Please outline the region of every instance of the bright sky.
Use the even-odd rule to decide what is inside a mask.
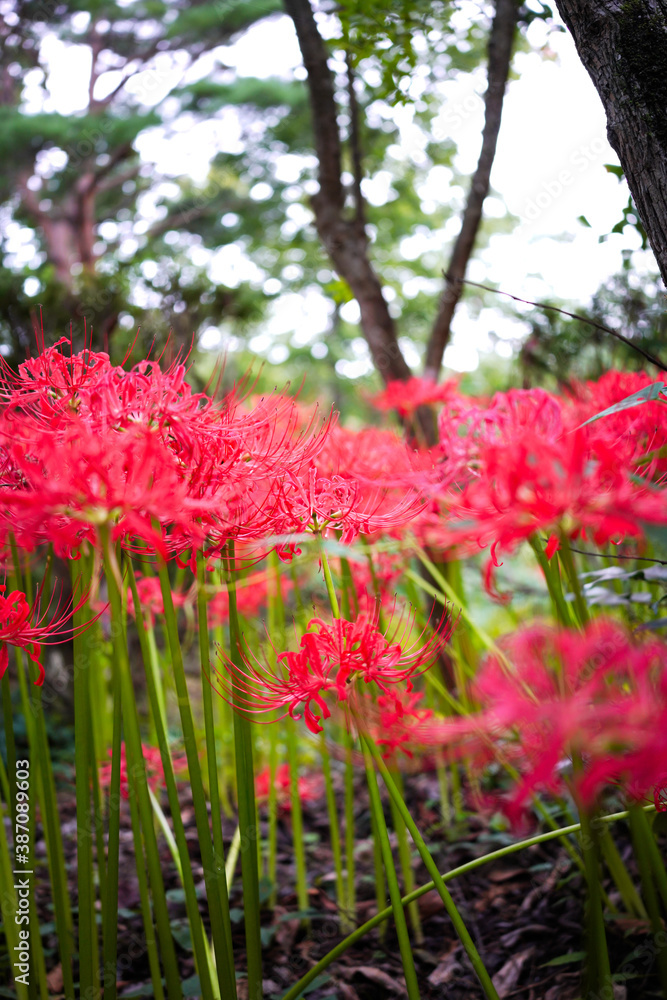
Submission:
[[[533,300],[555,296],[573,303],[585,303],[606,277],[620,269],[623,249],[637,249],[628,231],[598,242],[620,218],[628,197],[627,186],[605,170],[604,164],[619,162],[606,139],[604,112],[567,32],[546,32],[543,23],[535,21],[530,30],[530,41],[537,46],[549,44],[550,57],[546,60],[537,53],[519,53],[514,60],[518,78],[510,83],[505,102],[499,146],[492,176],[492,188],[519,221],[511,234],[493,236],[488,248],[471,264],[469,277]],[[196,77],[207,75],[217,60],[235,69],[240,76],[302,76],[301,60],[291,19],[283,17],[256,25],[232,46],[219,49],[198,62]],[[185,118],[180,127],[187,132],[187,143],[181,134],[168,139],[157,130],[140,137],[140,154],[168,175],[186,174],[205,181],[209,157],[218,149],[237,150],[241,131],[233,108],[220,118],[191,128]],[[469,175],[475,168],[483,119],[484,72],[464,80],[442,84],[443,108],[433,133],[455,138],[460,150],[456,168]],[[460,371],[476,368],[480,351],[494,350],[507,357],[521,327],[489,308],[473,321],[464,308],[457,313],[445,364]],[[81,85],[89,73],[89,52],[80,46],[64,55],[62,43],[51,37],[45,44],[52,109],[67,113],[77,112],[85,100]],[[266,331],[256,339],[255,350],[268,350],[273,335],[296,329],[296,342],[307,342],[328,326],[327,307],[320,294],[280,297]],[[257,269],[237,247],[225,247],[213,257],[211,272],[216,279],[229,284],[258,279]],[[155,69],[134,79],[129,86],[149,106],[161,98],[183,73],[166,58]],[[446,265],[448,246],[457,227],[405,241],[404,254],[415,257],[430,248],[442,259],[434,276]],[[418,155],[425,137],[412,123],[410,108],[398,110],[403,156]],[[366,374],[370,365],[364,341],[360,339],[355,352],[359,356],[343,373],[352,376]],[[382,203],[389,179],[380,175],[365,187],[374,204]],[[436,168],[421,197],[436,200],[443,188],[442,168]],[[487,203],[488,214],[503,215],[503,202],[491,197]],[[206,346],[216,347],[220,337],[213,327],[205,336]],[[289,176],[294,157],[285,157],[279,169]],[[506,341],[494,347],[489,337],[490,330]],[[346,318],[355,319],[355,304],[350,304]],[[110,73],[100,86],[111,86],[115,81]],[[584,214],[591,228],[577,221]]]

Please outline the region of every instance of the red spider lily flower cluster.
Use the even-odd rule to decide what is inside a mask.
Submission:
[[[397,692],[412,691],[412,679],[428,669],[450,637],[451,625],[444,617],[439,628],[424,641],[424,632],[415,639],[412,634],[414,621],[411,615],[401,615],[382,632],[379,627],[379,608],[377,604],[372,611],[360,614],[355,620],[314,618],[308,624],[308,631],[301,636],[297,650],[280,652],[277,657],[278,669],[273,672],[256,659],[245,657],[241,667],[223,658],[224,673],[217,670],[217,678],[227,698],[233,701],[238,710],[252,717],[272,714],[271,722],[288,715],[296,720],[302,718],[312,733],[322,732],[322,722],[332,714],[326,696],[332,696],[336,704],[358,708],[363,685],[373,685],[389,699]]]
[[[477,714],[457,720],[426,723],[420,730],[422,744],[446,748],[482,765],[495,757],[512,764],[522,775],[507,804],[509,814],[517,818],[532,794],[542,791],[562,793],[570,789],[585,808],[590,808],[609,785],[619,786],[634,801],[653,795],[664,787],[667,749],[667,644],[654,638],[637,640],[616,622],[602,618],[590,623],[584,633],[540,624],[520,630],[502,643],[502,656],[490,656],[484,664],[473,691],[482,708]],[[581,766],[570,768],[570,761],[579,761]]]
[[[290,793],[291,787],[291,774],[289,764],[285,763],[277,766],[274,777],[274,785],[278,805],[287,810],[291,809]],[[298,775],[298,796],[303,803],[315,801],[322,795],[323,778],[321,774]],[[255,780],[255,792],[258,803],[263,803],[268,801],[271,782],[270,768],[267,767],[257,774]]]
[[[655,479],[663,474],[662,450],[667,444],[667,409],[664,402],[650,402],[582,426],[586,420],[651,382],[645,375],[623,377],[614,372],[597,382],[577,387],[574,395],[560,397],[541,389],[500,392],[487,402],[452,396],[439,414],[439,487],[427,489],[431,499],[416,530],[426,544],[469,554],[477,547],[490,547],[491,559],[486,581],[490,586],[493,565],[499,565],[498,552],[508,551],[534,534],[554,536],[563,529],[570,537],[582,536],[598,544],[643,537],[643,522],[664,522],[667,518],[667,506],[662,492],[655,488]]]
[[[75,613],[83,607],[86,601],[85,595],[75,606],[71,601],[62,608],[52,608],[54,598],[53,594],[47,606],[42,610],[39,597],[31,605],[22,591],[13,591],[7,594],[3,584],[0,588],[0,680],[4,675],[8,666],[8,645],[25,650],[29,658],[39,667],[39,676],[34,682],[38,687],[43,685],[45,673],[41,660],[43,645],[62,642],[87,628],[90,621],[80,627],[70,628],[66,627]]]
[[[405,381],[395,381],[389,382],[383,391],[373,397],[372,403],[380,410],[396,410],[401,417],[409,416],[420,406],[443,402],[449,399],[457,393],[458,385],[458,378],[453,378],[439,384],[435,380],[424,378],[414,377]]]
[[[419,510],[418,493],[410,482],[397,491],[354,472],[350,463],[334,471],[329,443],[333,429],[332,417],[320,421],[316,414],[307,420],[294,400],[279,394],[252,401],[237,390],[218,401],[205,393],[194,393],[185,381],[186,365],[177,362],[163,371],[156,361],[141,361],[128,371],[112,365],[107,355],[89,350],[67,354],[68,341],[61,341],[12,372],[5,368],[0,379],[0,482],[3,502],[0,506],[0,543],[12,530],[20,546],[27,550],[52,541],[58,554],[74,559],[83,543],[99,544],[102,529],[127,548],[149,548],[165,557],[207,544],[210,552],[219,551],[229,538],[256,544],[262,549],[282,546],[289,557],[289,544],[265,544],[266,539],[317,529],[336,530],[349,542],[358,535],[405,525]],[[394,459],[402,446],[394,443]]]
[[[159,749],[142,744],[142,754],[148,786],[154,793],[165,783],[164,770]],[[121,746],[120,775],[120,794],[126,801],[129,797],[129,786],[125,742]],[[100,785],[104,788],[108,788],[111,783],[112,761],[100,765],[99,776]],[[187,770],[187,760],[185,756],[172,759],[172,766],[175,774],[181,773]],[[109,750],[109,757],[113,752]]]

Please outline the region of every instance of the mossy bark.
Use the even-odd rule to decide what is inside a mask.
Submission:
[[[667,284],[667,0],[556,0],[559,11],[573,36],[579,55],[597,90],[606,112],[608,140],[618,155],[665,284]]]

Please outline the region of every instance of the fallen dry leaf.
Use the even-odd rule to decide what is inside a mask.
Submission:
[[[493,984],[496,989],[501,1000],[514,990],[518,982],[523,966],[536,949],[532,946],[516,954],[507,961],[496,974],[493,978]]]

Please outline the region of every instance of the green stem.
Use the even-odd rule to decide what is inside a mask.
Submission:
[[[137,807],[136,795],[131,794],[129,798],[132,831],[135,848],[135,859],[146,946],[154,996],[154,1000],[164,1000],[164,996],[154,922],[151,913],[149,893],[144,856],[144,850],[139,817]]]
[[[563,529],[559,532],[560,546],[558,554],[574,596],[574,606],[580,627],[584,628],[590,619],[589,611],[583,595],[580,582],[575,565],[567,534]]]
[[[309,902],[307,883],[305,847],[303,836],[303,825],[302,808],[298,788],[298,741],[293,720],[286,719],[285,724],[290,780],[290,793],[292,820],[293,845],[295,858],[298,907],[300,911],[308,910]]]
[[[655,841],[645,813],[636,804],[629,809],[629,822],[635,854],[639,869],[643,895],[648,913],[656,949],[657,961],[663,997],[667,998],[667,950],[665,946],[665,937],[656,888],[655,857],[650,845],[655,846]],[[659,866],[664,877],[664,864],[657,851]]]
[[[213,839],[213,861],[216,881],[220,884],[226,955],[226,967],[231,971],[227,977],[226,988],[231,990],[230,997],[236,995],[235,975],[231,975],[234,965],[231,925],[229,914],[228,888],[225,873],[225,860],[222,827],[222,817],[219,791],[215,728],[211,685],[209,680],[210,674],[210,654],[207,606],[205,588],[205,556],[199,550],[197,554],[198,610],[200,663],[202,675],[202,693],[204,712],[209,788],[211,806]]]
[[[394,799],[390,797],[393,825],[397,836],[400,861],[404,884],[405,894],[411,893],[414,888],[414,878],[410,846],[408,840],[406,826],[395,803]],[[408,914],[416,943],[423,944],[423,935],[417,902],[408,905]],[[400,771],[395,769],[392,776],[401,797],[404,798],[403,782]]]
[[[256,827],[256,811],[253,754],[252,725],[242,710],[241,694],[235,684],[233,690],[233,702],[238,710],[234,714],[234,735],[235,741],[239,822],[242,850],[242,872],[246,941],[248,985],[248,1000],[262,1000],[263,992],[258,860],[255,839],[258,835]],[[239,626],[236,595],[234,542],[230,540],[228,544],[229,571],[227,575],[229,606],[231,660],[238,666],[242,665],[242,638]]]
[[[224,875],[224,863],[214,864],[213,847],[209,823],[194,724],[192,713],[167,565],[162,558],[158,556],[158,569],[164,608],[164,615],[182,728],[195,814],[195,818],[211,920],[211,926],[218,973],[228,983],[229,997],[233,996],[235,978],[231,961],[231,933],[226,881]],[[200,966],[200,976],[204,973],[205,966],[203,962]]]
[[[362,733],[363,744],[367,747],[400,814],[408,829],[426,867],[434,882],[448,914],[468,956],[485,994],[491,1000],[499,1000],[497,992],[472,939],[425,843],[418,828],[405,804],[379,751],[371,739]]]
[[[322,767],[324,777],[327,808],[329,822],[331,845],[335,874],[336,900],[339,909],[341,926],[347,931],[348,923],[345,911],[346,904],[338,814],[331,772],[331,763],[324,730],[320,735],[320,743]]]
[[[588,986],[588,996],[591,1000],[604,995],[611,990],[611,975],[607,945],[601,894],[600,864],[597,819],[593,820],[583,809],[580,814],[582,852],[588,891],[586,915],[590,980]]]
[[[127,560],[128,576],[135,606],[135,617],[144,666],[148,696],[161,758],[174,830],[174,838],[178,846],[179,866],[196,963],[200,974],[202,992],[210,997],[214,991],[209,972],[209,966],[188,847],[168,741],[167,731],[160,710],[157,690],[153,673],[148,666],[148,658],[151,654],[148,642],[143,613],[139,600],[135,574],[130,560]]]
[[[120,674],[121,692],[121,708],[123,717],[127,766],[130,782],[129,795],[136,795],[140,822],[144,834],[148,873],[152,890],[156,922],[162,955],[168,997],[172,1000],[182,1000],[181,982],[169,918],[161,866],[148,789],[145,765],[143,757],[136,699],[130,671],[119,582],[116,576],[117,566],[112,563],[110,547],[104,546],[105,572],[111,608],[113,653]],[[137,858],[141,857],[143,849],[141,843],[134,841]]]
[[[356,894],[355,871],[355,835],[354,812],[355,801],[353,755],[353,741],[350,734],[346,731],[345,738],[344,802],[345,820],[345,847],[346,881],[345,918],[352,925],[356,918]]]
[[[330,604],[334,618],[340,619],[340,610],[330,569],[321,534],[318,533],[319,552],[325,583]]]
[[[91,812],[91,757],[89,715],[89,659],[84,650],[81,633],[75,632],[73,641],[74,661],[75,786],[76,792],[78,917],[79,965],[80,992],[82,996],[98,997],[99,993],[99,983],[95,981],[95,956],[93,859],[92,850],[93,822]],[[77,576],[81,569],[73,561],[70,565],[73,591],[78,583]],[[74,615],[74,625],[77,630],[83,623],[83,612],[80,608]]]
[[[555,614],[560,624],[565,627],[570,627],[572,623],[571,614],[564,597],[557,565],[553,566],[547,558],[538,535],[533,535],[527,538],[542,571],[551,599]]]
[[[371,811],[375,818],[375,828],[380,844],[383,859],[405,978],[408,1000],[419,1000],[419,991],[411,946],[399,887],[378,788],[377,779],[367,741],[363,740],[363,744],[366,773],[370,799]]]

